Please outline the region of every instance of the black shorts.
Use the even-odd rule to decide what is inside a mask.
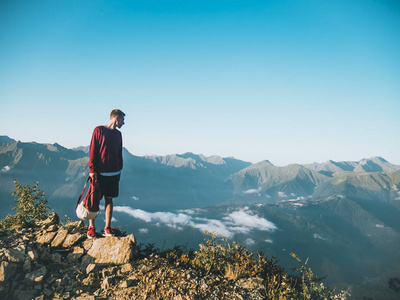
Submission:
[[[120,173],[119,175],[111,176],[106,176],[99,174],[98,173],[98,178],[101,191],[103,195],[103,196],[107,197],[114,198],[118,197],[119,193],[119,189]]]

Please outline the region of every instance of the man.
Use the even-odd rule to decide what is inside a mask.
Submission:
[[[110,122],[106,125],[96,127],[93,132],[89,150],[89,166],[91,179],[95,181],[98,180],[102,194],[104,195],[105,205],[105,221],[104,236],[112,236],[114,235],[111,223],[113,208],[113,198],[117,197],[119,193],[119,184],[121,171],[123,167],[122,148],[122,137],[121,132],[116,128],[121,128],[124,124],[124,119],[125,115],[120,109],[113,109],[110,114]],[[89,226],[87,234],[89,238],[95,237],[95,227],[94,220],[89,220]]]

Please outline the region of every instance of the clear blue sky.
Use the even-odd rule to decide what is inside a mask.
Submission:
[[[107,1],[1,0],[0,5],[0,135],[6,135],[18,140],[60,144],[69,148],[88,144],[94,127],[108,122],[109,112],[114,108],[121,108],[126,114],[126,124],[122,129],[125,147],[135,155],[168,154],[189,152],[234,157],[252,162],[268,159],[275,165],[360,159],[379,155],[396,164],[400,164],[400,1],[295,0],[235,1],[202,0],[198,1]]]

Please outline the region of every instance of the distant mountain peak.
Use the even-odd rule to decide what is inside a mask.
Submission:
[[[253,165],[268,165],[275,166],[268,160],[263,160],[259,162]]]
[[[10,143],[17,142],[13,139],[12,139],[5,135],[0,135],[0,143]]]
[[[369,159],[370,160],[376,162],[389,163],[387,160],[380,156],[374,156]]]

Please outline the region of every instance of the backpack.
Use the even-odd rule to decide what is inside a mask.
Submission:
[[[78,217],[83,220],[95,219],[99,211],[99,207],[100,201],[103,195],[102,194],[99,186],[99,182],[96,180],[94,183],[89,175],[86,181],[83,189],[79,197],[76,207],[76,213]],[[90,180],[90,184],[87,192],[81,203],[80,201],[83,195],[89,180]]]

